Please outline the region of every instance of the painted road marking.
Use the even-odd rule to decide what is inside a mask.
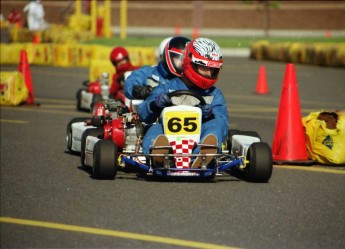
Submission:
[[[10,110],[32,112],[39,112],[53,114],[71,115],[78,117],[83,113],[76,111],[67,111],[61,110],[63,111],[58,110],[54,110],[46,109],[39,107],[29,108],[31,107],[18,107],[14,108],[10,107],[1,107],[2,110]]]
[[[325,168],[312,167],[308,166],[309,167],[302,166],[298,166],[280,165],[274,165],[275,168],[279,168],[292,169],[299,170],[310,171],[324,173],[340,174],[344,174],[345,176],[345,170],[341,170]]]
[[[239,247],[232,247],[213,244],[192,241],[176,239],[165,237],[126,232],[113,230],[95,228],[79,226],[56,223],[37,221],[24,219],[20,219],[7,217],[0,217],[0,222],[21,225],[37,227],[53,229],[68,231],[85,233],[105,236],[116,237],[127,239],[137,240],[157,243],[173,245],[186,247],[208,249],[236,249]]]
[[[76,101],[77,100],[67,100],[59,99],[43,98],[36,98],[37,101],[44,102],[57,103],[62,104],[60,103],[67,104],[75,105]]]
[[[28,121],[18,120],[12,120],[4,119],[0,119],[0,122],[9,123],[13,123],[24,124],[28,123]]]

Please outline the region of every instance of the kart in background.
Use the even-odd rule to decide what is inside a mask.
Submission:
[[[101,75],[100,79],[93,82],[86,81],[82,82],[84,87],[78,90],[76,96],[77,100],[77,104],[76,106],[78,111],[90,111],[92,103],[94,103],[102,101],[109,99],[110,93],[109,79],[109,75],[107,72],[103,72]]]
[[[84,130],[80,140],[81,160],[82,165],[91,167],[95,179],[114,179],[119,169],[135,169],[145,176],[163,178],[180,177],[187,178],[211,179],[223,173],[235,172],[239,176],[248,181],[255,182],[266,182],[270,179],[273,167],[271,150],[268,144],[262,141],[256,132],[235,130],[229,130],[228,138],[223,144],[222,148],[218,148],[219,153],[207,154],[175,153],[172,145],[177,141],[192,140],[199,146],[206,146],[211,147],[216,145],[200,144],[201,116],[201,110],[198,106],[206,103],[204,98],[192,92],[183,90],[170,93],[174,106],[164,108],[161,118],[165,134],[171,144],[164,149],[169,149],[169,153],[159,154],[142,154],[141,140],[149,126],[140,121],[136,110],[141,101],[137,100],[131,100],[131,112],[124,112],[117,108],[112,115],[105,115],[104,111],[93,110],[94,113],[103,115],[93,116],[91,123],[93,128]],[[188,158],[190,163],[196,157],[202,157],[202,164],[200,168],[192,168],[179,165],[180,158]],[[162,157],[164,164],[159,166],[155,165],[153,157]],[[204,164],[206,156],[211,156],[214,158],[209,165]],[[95,108],[102,109],[101,105]]]

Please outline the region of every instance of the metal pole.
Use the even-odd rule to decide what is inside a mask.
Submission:
[[[75,3],[75,15],[79,17],[81,14],[81,0],[76,0]]]
[[[109,0],[105,0],[104,5],[105,5],[105,9],[104,24],[104,35],[106,38],[110,38],[111,36],[111,32],[110,28],[111,24],[111,1]]]
[[[91,33],[94,35],[96,35],[96,27],[97,11],[97,0],[91,0]]]
[[[127,26],[127,0],[121,0],[120,15],[120,39],[125,39],[127,38],[127,34],[126,30]]]

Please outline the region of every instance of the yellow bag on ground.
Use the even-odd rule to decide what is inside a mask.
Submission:
[[[345,164],[345,112],[336,111],[338,112],[312,112],[307,116],[302,118],[302,122],[305,129],[306,135],[306,143],[309,157],[314,160],[320,163],[325,164]]]
[[[24,78],[21,72],[0,72],[0,94],[1,92],[0,99],[0,105],[6,105],[15,106],[20,104],[23,102],[25,102],[28,96],[28,90],[25,84]]]

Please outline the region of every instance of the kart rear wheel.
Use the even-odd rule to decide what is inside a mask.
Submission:
[[[69,121],[68,125],[67,126],[67,139],[66,137],[67,141],[66,140],[67,144],[67,148],[70,153],[74,153],[76,152],[72,151],[72,137],[73,139],[72,129],[71,127],[73,123],[82,122],[83,122],[88,118],[86,117],[76,117]]]
[[[102,138],[103,134],[103,129],[101,128],[91,128],[87,129],[83,132],[81,140],[81,151],[80,158],[82,167],[83,166],[85,166],[85,148],[86,140],[87,136],[98,137],[98,138]]]
[[[77,108],[78,111],[83,111],[83,108],[81,106],[81,100],[82,92],[84,91],[88,91],[85,89],[79,89],[76,94],[77,104],[76,108]]]
[[[117,167],[118,153],[116,144],[111,140],[100,140],[95,144],[93,154],[93,176],[97,179],[114,179],[116,175],[117,171]]]
[[[244,176],[248,181],[253,182],[268,182],[272,174],[273,166],[272,151],[268,144],[264,142],[256,142],[251,144],[249,148],[247,153],[246,160],[248,160],[246,168],[244,170],[245,175]]]

